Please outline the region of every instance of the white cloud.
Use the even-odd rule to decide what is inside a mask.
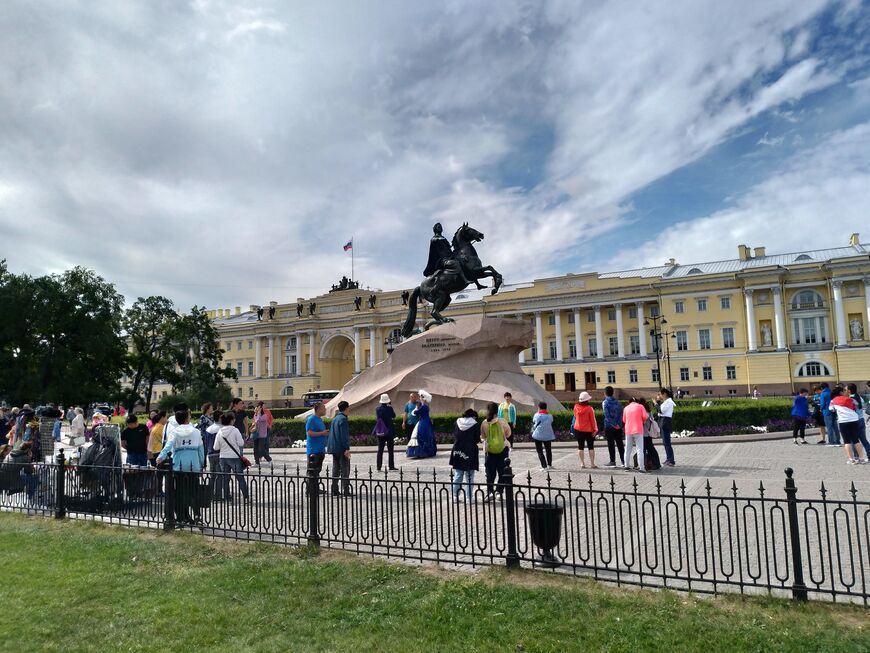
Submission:
[[[870,186],[870,121],[853,128],[833,134],[817,146],[797,154],[789,160],[784,170],[759,183],[735,201],[732,207],[704,216],[678,223],[631,254],[618,257],[609,269],[626,269],[646,265],[658,265],[667,258],[674,257],[682,264],[736,258],[736,244],[766,247],[769,254],[847,245],[848,235],[860,231],[868,224],[867,191]],[[864,242],[870,241],[870,233],[864,233]]]
[[[802,2],[653,4],[641,11],[631,2],[508,1],[473,3],[263,3],[256,7],[200,0],[190,6],[172,3],[7,6],[0,34],[0,185],[17,190],[0,196],[0,222],[17,239],[8,251],[11,267],[36,272],[81,263],[117,280],[124,294],[167,293],[182,304],[234,305],[311,295],[326,288],[350,266],[340,246],[353,234],[358,278],[376,287],[409,286],[418,280],[432,222],[441,218],[449,230],[465,219],[488,234],[480,255],[514,281],[559,270],[595,236],[620,226],[630,194],[700,157],[770,108],[792,112],[792,103],[841,79],[843,66],[796,46],[813,39],[811,21],[826,4],[820,0]],[[38,234],[63,244],[46,257]],[[506,171],[514,166],[531,173],[518,183]]]

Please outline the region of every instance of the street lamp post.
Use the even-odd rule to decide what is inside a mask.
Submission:
[[[644,318],[644,325],[653,327],[650,331],[650,335],[653,339],[656,355],[657,382],[660,388],[662,386],[661,365],[661,341],[663,334],[661,327],[668,322],[663,315],[651,315]]]

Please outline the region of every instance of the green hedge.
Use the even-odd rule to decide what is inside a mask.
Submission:
[[[701,426],[735,425],[740,426],[762,426],[773,420],[789,419],[790,402],[749,401],[742,403],[714,405],[710,407],[686,406],[680,403],[674,412],[673,431],[694,430]],[[274,446],[287,446],[294,441],[305,439],[305,424],[303,420],[275,418],[272,431]],[[374,417],[364,417],[351,415],[349,419],[351,436],[357,439],[356,444],[365,444],[371,436],[376,421]],[[561,439],[570,439],[571,412],[553,412],[555,432],[562,435]],[[436,434],[452,434],[457,415],[437,415],[432,418]],[[521,435],[530,433],[532,414],[517,414],[517,433]],[[599,407],[595,411],[599,427],[603,428],[603,414]],[[401,436],[401,418],[396,418],[395,423],[396,433]]]

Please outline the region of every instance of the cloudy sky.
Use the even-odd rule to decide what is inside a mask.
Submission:
[[[450,234],[464,219],[488,235],[478,251],[511,282],[567,272],[615,270],[677,258],[681,263],[735,257],[738,242],[780,251],[845,244],[852,231],[870,230],[870,3],[805,0],[624,2],[606,1],[288,2],[121,2],[4,0],[0,5],[0,218],[4,256],[13,270],[39,274],[84,264],[107,277],[129,298],[163,293],[183,306],[227,307],[317,295],[351,268],[342,245],[353,237],[357,279],[375,288],[411,287],[420,277],[433,222],[441,220]]]

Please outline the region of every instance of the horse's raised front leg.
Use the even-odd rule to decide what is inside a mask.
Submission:
[[[475,276],[475,280],[486,277],[492,277],[494,281],[494,286],[491,294],[495,295],[503,283],[503,277],[496,269],[491,266],[484,266],[479,270]],[[479,290],[483,288],[478,285]]]

